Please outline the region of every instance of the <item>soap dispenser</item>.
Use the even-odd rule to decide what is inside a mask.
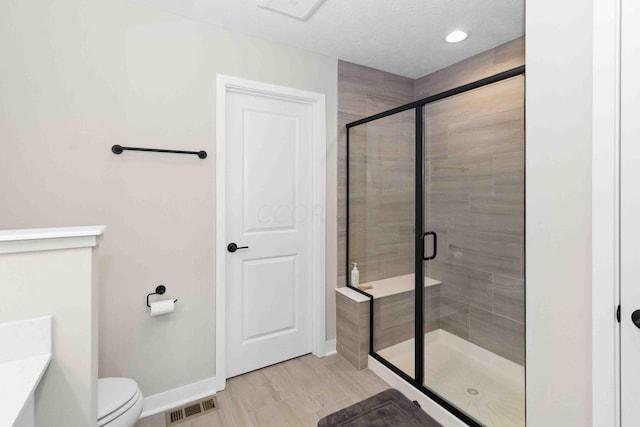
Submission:
[[[357,288],[359,285],[359,271],[357,267],[357,263],[353,261],[353,268],[351,272],[351,284],[352,286]]]

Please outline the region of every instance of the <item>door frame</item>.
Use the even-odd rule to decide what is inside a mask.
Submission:
[[[215,381],[217,391],[224,390],[226,383],[226,334],[225,330],[226,316],[226,161],[226,100],[228,92],[261,96],[309,105],[312,107],[312,131],[313,137],[311,155],[312,171],[311,175],[312,187],[311,202],[314,212],[311,216],[311,248],[308,278],[311,283],[311,304],[312,354],[322,358],[325,354],[326,327],[325,323],[326,311],[326,182],[326,115],[324,94],[218,74],[216,74],[216,190],[215,256],[216,276],[215,295]]]
[[[621,43],[621,0],[593,0],[593,79],[592,156],[592,286],[592,422],[594,427],[605,426],[621,427],[620,324],[616,321],[615,312],[620,300],[620,129],[621,67],[620,47]]]

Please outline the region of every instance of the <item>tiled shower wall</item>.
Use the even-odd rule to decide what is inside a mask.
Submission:
[[[426,274],[443,282],[440,291],[440,328],[520,364],[524,363],[524,77],[518,77],[430,104],[425,107],[425,165],[427,184],[425,197],[426,229],[437,231],[439,239],[437,259],[426,264]],[[519,38],[415,81],[415,98],[419,99],[524,64],[524,38]]]
[[[414,195],[411,188],[406,190],[406,181],[412,179],[414,159],[415,129],[412,112],[356,128],[351,132],[351,218],[350,261],[358,262],[362,282],[405,274],[413,270],[413,207]],[[339,152],[338,158],[338,284],[343,287],[346,283],[346,212],[346,133],[345,124],[413,101],[414,83],[411,79],[339,60],[338,71]]]
[[[439,306],[440,327],[518,363],[524,363],[524,112],[524,83],[521,77],[428,105],[425,124],[427,188],[426,193],[426,230],[434,229],[440,238],[438,259],[426,264],[426,274],[443,282],[439,296],[429,306]],[[351,257],[367,261],[361,270],[362,282],[413,272],[412,234],[413,230],[413,149],[405,147],[405,139],[412,140],[410,117],[405,113],[402,120],[389,120],[353,129],[352,180]],[[412,80],[344,62],[339,62],[339,120],[340,140],[339,167],[339,285],[345,284],[345,123],[524,64],[524,38],[520,38],[416,80]],[[377,194],[374,200],[365,200],[368,193]],[[366,153],[355,150],[357,146],[366,147]],[[388,146],[401,148],[390,152]]]
[[[429,105],[425,111],[426,183],[425,195],[426,229],[436,231],[439,237],[438,258],[426,264],[426,274],[442,282],[440,297],[440,327],[446,330],[520,364],[524,362],[524,132],[524,77],[515,78]]]

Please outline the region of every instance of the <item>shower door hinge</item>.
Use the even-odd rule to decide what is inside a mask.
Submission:
[[[618,323],[620,323],[620,311],[621,309],[619,304],[617,307],[616,314],[616,318]]]

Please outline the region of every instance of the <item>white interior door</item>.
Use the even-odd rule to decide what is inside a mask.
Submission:
[[[311,167],[313,133],[313,109],[311,105],[268,94],[228,92],[226,96],[226,228],[227,244],[236,244],[240,249],[226,252],[226,378],[231,377],[311,352],[312,348],[310,257],[311,251],[312,180]]]
[[[626,1],[622,2],[621,124],[621,223],[620,251],[621,271],[620,281],[621,311],[621,354],[620,358],[621,374],[621,423],[623,427],[640,426],[640,311],[634,314],[640,307],[640,1]],[[637,317],[637,326],[632,319]]]

